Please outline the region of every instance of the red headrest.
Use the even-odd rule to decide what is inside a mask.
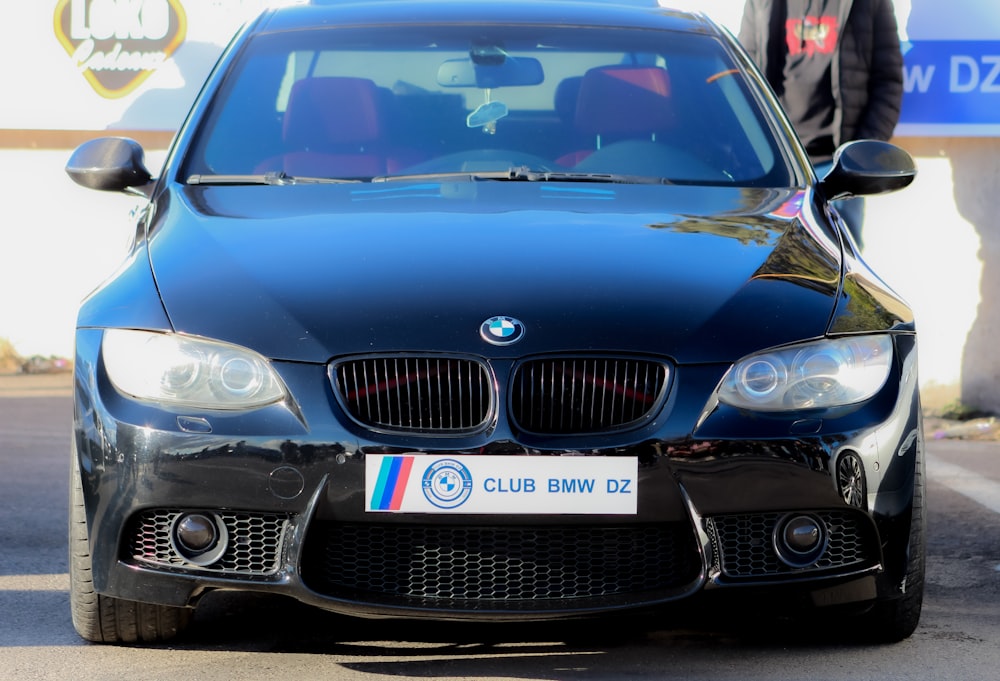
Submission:
[[[290,146],[318,151],[339,145],[362,145],[376,140],[380,134],[380,114],[377,104],[378,91],[373,81],[367,79],[344,77],[313,77],[297,81],[291,89],[284,119],[283,133],[285,140]]]
[[[670,127],[673,115],[670,96],[671,92],[669,77],[664,69],[653,67],[616,66],[592,68],[583,77],[577,102],[575,124],[583,132],[593,134],[620,133],[649,133],[663,130]]]
[[[559,82],[556,88],[554,98],[554,108],[561,120],[572,123],[575,119],[577,103],[581,84],[583,80],[583,76],[575,76],[566,78]]]

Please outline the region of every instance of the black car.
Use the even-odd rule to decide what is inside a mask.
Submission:
[[[138,144],[122,137],[93,140],[76,150],[66,169],[83,186],[145,195],[130,249],[118,272],[81,304],[76,340],[70,536],[72,620],[83,639],[108,642],[165,640],[183,630],[200,598],[213,590],[272,592],[339,613],[373,617],[524,620],[663,610],[667,604],[753,595],[808,616],[848,620],[873,641],[905,639],[918,625],[924,578],[923,458],[914,319],[909,308],[863,261],[830,200],[902,189],[916,174],[909,155],[885,142],[861,141],[842,146],[831,174],[818,179],[768,87],[733,37],[703,16],[660,8],[653,3],[550,0],[346,0],[270,10],[245,27],[226,50],[177,136],[158,179],[151,179]]]

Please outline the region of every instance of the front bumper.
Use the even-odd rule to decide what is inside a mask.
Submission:
[[[524,619],[575,616],[679,601],[705,590],[788,588],[820,606],[896,597],[903,580],[920,424],[912,336],[897,339],[899,366],[883,391],[866,406],[828,420],[752,419],[721,407],[703,414],[702,407],[726,367],[681,368],[664,417],[634,434],[590,447],[541,448],[538,441],[524,444],[500,428],[462,440],[435,441],[365,436],[340,412],[322,366],[299,364],[278,365],[296,402],[241,415],[169,413],[133,402],[116,393],[99,369],[99,331],[80,331],[77,339],[75,441],[88,517],[95,590],[127,600],[189,606],[214,589],[278,592],[324,609],[365,616],[425,616],[456,619]],[[637,511],[634,515],[464,514],[373,514],[365,511],[365,459],[374,454],[556,456],[624,456],[638,459]],[[782,562],[774,545],[776,529],[790,513],[818,518],[827,532],[822,558],[804,567]],[[216,562],[200,565],[187,560],[177,548],[173,529],[179,517],[196,512],[217,519],[228,543]],[[845,503],[836,470],[844,456],[856,457],[864,472],[867,493],[859,506]]]

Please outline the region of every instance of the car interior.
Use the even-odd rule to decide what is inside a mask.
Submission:
[[[505,173],[514,168],[536,173],[619,176],[667,182],[777,186],[788,178],[772,136],[749,99],[753,96],[720,44],[710,39],[692,42],[689,36],[659,51],[627,51],[613,44],[586,51],[569,41],[565,47],[530,42],[517,52],[503,46],[512,41],[501,37],[487,43],[451,35],[419,49],[330,39],[327,46],[284,45],[280,36],[262,36],[252,48],[260,53],[222,87],[221,101],[213,102],[213,121],[186,164],[187,172],[201,177],[221,174],[370,180],[376,178],[449,173]],[[626,35],[621,43],[636,42]]]

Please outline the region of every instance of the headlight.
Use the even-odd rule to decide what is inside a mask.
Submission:
[[[233,345],[174,334],[114,329],[104,332],[102,349],[104,364],[109,378],[118,390],[140,400],[189,407],[232,410],[256,408],[282,400],[285,395],[285,388],[266,359],[255,352]]]
[[[724,377],[719,390],[719,401],[743,409],[763,411],[778,411],[836,407],[864,401],[874,395],[885,383],[890,371],[892,359],[892,340],[887,334],[824,340],[748,356],[737,362]]]

